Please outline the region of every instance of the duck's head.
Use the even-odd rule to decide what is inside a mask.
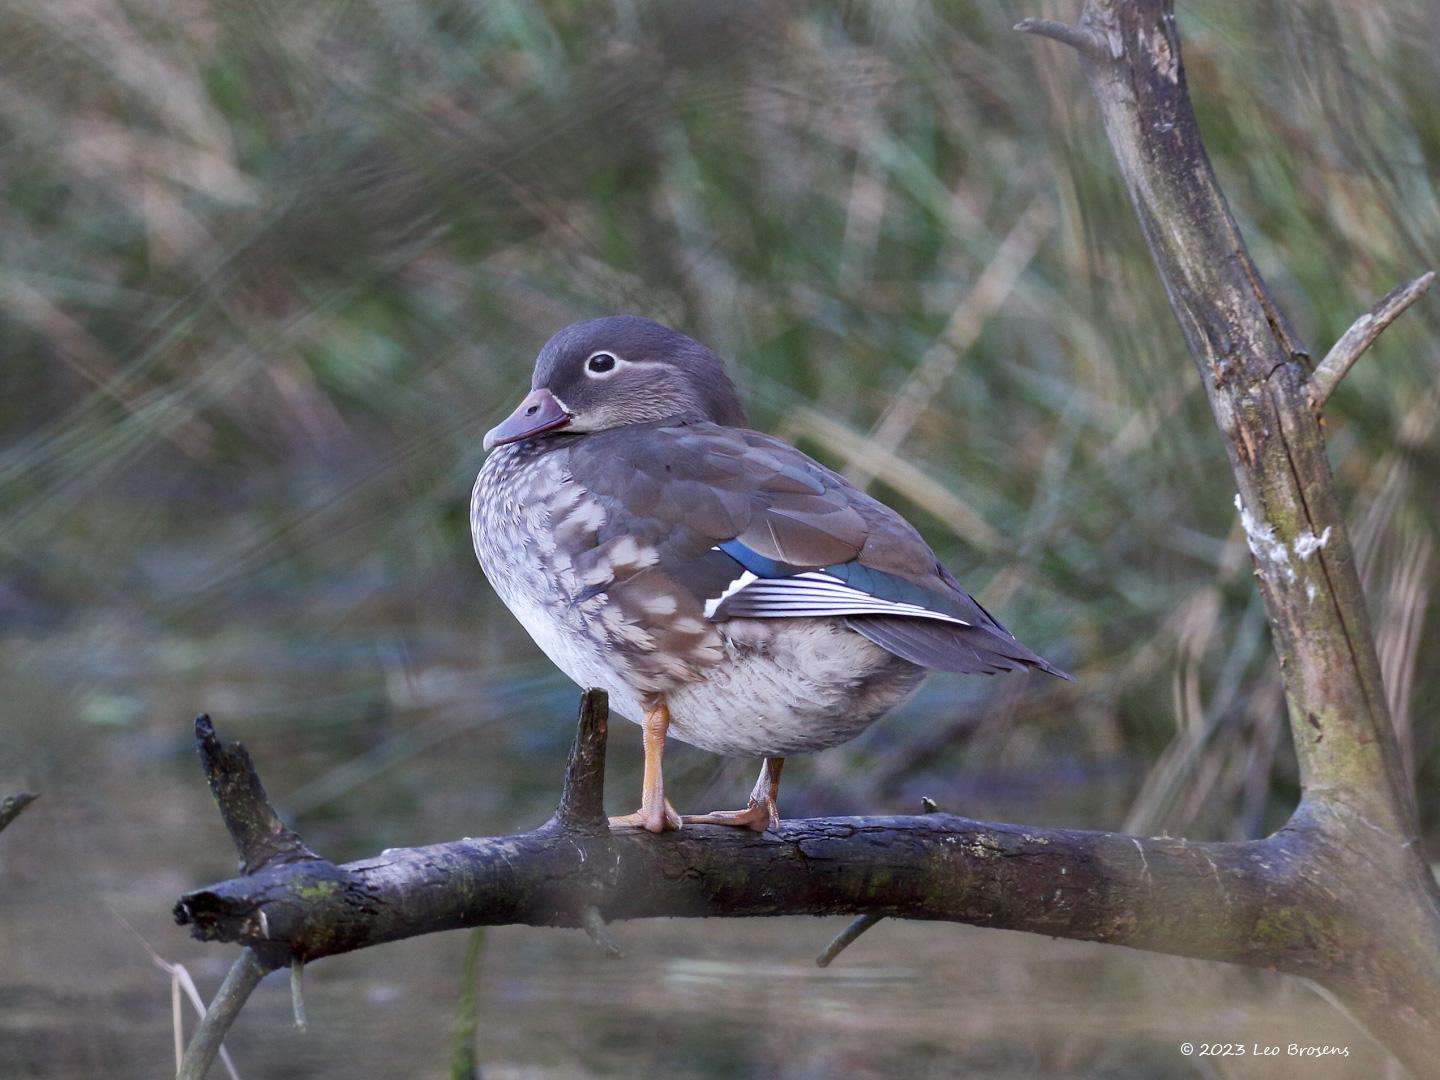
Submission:
[[[650,320],[632,316],[615,316],[576,323],[553,335],[536,358],[531,392],[508,418],[485,435],[485,449],[552,432],[580,433],[600,431],[625,425],[689,416],[729,426],[744,426],[746,414],[724,366],[711,350],[690,338]]]

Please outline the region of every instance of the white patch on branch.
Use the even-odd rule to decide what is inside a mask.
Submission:
[[[1308,530],[1300,534],[1295,541],[1293,546],[1295,555],[1302,561],[1307,561],[1328,544],[1333,528],[1328,525],[1318,537]]]
[[[1274,525],[1260,523],[1245,507],[1241,496],[1237,492],[1235,505],[1241,516],[1242,527],[1246,534],[1248,544],[1253,556],[1263,571],[1267,569],[1283,574],[1286,580],[1293,583],[1296,579],[1296,573],[1291,563],[1289,550],[1286,545],[1275,537]]]

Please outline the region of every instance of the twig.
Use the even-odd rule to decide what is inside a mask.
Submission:
[[[200,714],[194,724],[199,756],[222,817],[240,856],[244,873],[251,874],[270,866],[319,859],[292,830],[285,826],[271,806],[248,753],[240,743],[221,744],[208,714]]]
[[[182,1064],[185,1050],[184,1029],[183,994],[182,985],[178,973],[172,965],[168,969],[171,979],[171,1003],[175,1066],[177,1074]],[[163,965],[163,961],[156,955],[155,961]],[[200,1013],[203,1017],[203,1008]]]
[[[186,967],[179,963],[170,964],[158,956],[147,944],[147,948],[156,964],[170,975],[172,980],[172,1019],[175,1023],[176,1059],[177,1074],[183,1062],[184,1050],[183,1021],[174,1014],[174,1001],[177,995],[176,987],[190,1002],[197,1017],[203,1020],[206,1012],[206,1005]],[[228,1050],[222,1044],[219,1050],[219,1058],[231,1080],[241,1080]]]
[[[618,959],[624,956],[623,949],[611,933],[596,905],[589,905],[582,911],[582,925],[590,939],[609,957]]]
[[[817,966],[827,968],[839,954],[863,934],[882,920],[883,916],[871,914],[864,914],[855,919],[833,939],[816,959]],[[938,812],[938,806],[930,797],[922,797],[921,801],[923,814],[931,814]]]
[[[290,985],[295,1028],[299,1033],[308,1033],[308,1024],[304,1002],[303,985],[304,962],[297,957],[292,959],[290,971]]]
[[[477,1060],[476,1036],[478,1028],[478,974],[485,941],[485,928],[476,926],[470,933],[462,974],[462,983],[457,1010],[456,1031],[450,1071],[451,1080],[480,1080],[480,1072]]]
[[[858,917],[836,936],[816,959],[817,966],[825,969],[839,954],[859,937],[882,920],[883,916],[867,914]]]
[[[235,962],[205,1014],[185,1054],[176,1080],[203,1080],[220,1049],[224,1038],[251,993],[270,969],[251,948],[245,948]]]
[[[1014,25],[1014,30],[1057,41],[1072,47],[1088,58],[1096,58],[1100,53],[1104,45],[1097,36],[1088,29],[1052,20],[1039,18],[1027,18]]]
[[[10,825],[39,796],[26,792],[22,792],[16,795],[5,798],[0,804],[0,832]]]
[[[576,735],[571,747],[564,775],[563,789],[554,820],[562,830],[601,834],[609,829],[603,806],[605,756],[608,726],[608,696],[604,690],[590,689],[582,695]]]
[[[135,938],[154,964],[170,978],[175,1065],[177,1074],[182,1064],[185,1048],[183,1026],[183,1000],[188,998],[194,1009],[196,1016],[203,1019],[206,1012],[205,1003],[186,967],[180,963],[172,963],[162,958],[132,924],[112,908],[111,913]],[[222,1045],[218,1054],[231,1080],[241,1080],[228,1051]]]
[[[1353,365],[1393,321],[1426,292],[1435,278],[1435,271],[1429,271],[1393,289],[1369,311],[1356,320],[1329,351],[1310,376],[1309,393],[1312,409],[1318,412]]]

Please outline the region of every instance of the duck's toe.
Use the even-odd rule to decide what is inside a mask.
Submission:
[[[773,799],[752,800],[745,809],[732,811],[717,811],[700,815],[685,815],[681,820],[686,824],[710,824],[749,828],[760,833],[779,824],[778,809]]]
[[[642,828],[654,833],[680,830],[683,819],[666,800],[648,806],[643,806],[633,813],[609,818],[610,828]]]

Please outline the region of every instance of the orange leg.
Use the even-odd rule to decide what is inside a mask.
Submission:
[[[647,709],[642,725],[644,753],[644,774],[640,809],[632,814],[610,818],[611,827],[642,827],[654,833],[681,829],[681,819],[667,801],[664,794],[662,763],[665,738],[670,722],[668,707],[663,700],[658,700]]]
[[[745,809],[734,811],[719,811],[701,815],[687,815],[681,819],[688,824],[716,824],[750,828],[759,831],[778,826],[779,820],[777,800],[784,757],[768,757],[763,760],[761,772]]]

